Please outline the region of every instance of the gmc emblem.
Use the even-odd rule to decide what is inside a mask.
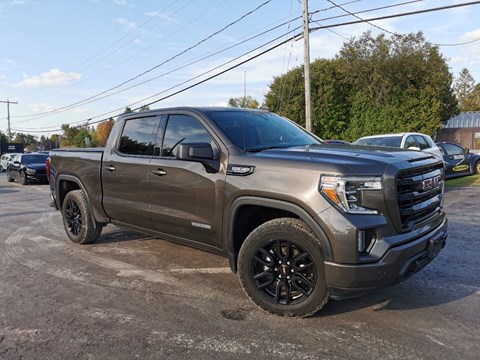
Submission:
[[[442,176],[438,175],[437,176],[427,179],[422,182],[422,190],[424,191],[428,191],[436,188],[439,187],[439,186],[441,182],[441,177]]]

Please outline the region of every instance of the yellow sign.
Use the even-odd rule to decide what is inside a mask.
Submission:
[[[469,169],[469,165],[460,165],[453,167],[453,169],[452,170],[456,172],[464,171],[468,169]]]

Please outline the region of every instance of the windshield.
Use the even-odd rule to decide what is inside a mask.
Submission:
[[[385,136],[383,137],[377,137],[361,138],[355,141],[353,144],[360,145],[387,146],[388,147],[400,147],[401,143],[401,136]]]
[[[244,151],[258,151],[275,148],[283,148],[297,146],[302,146],[321,143],[319,140],[289,120],[272,113],[265,112],[247,111],[242,112],[232,111],[213,111],[208,114],[215,124],[220,127],[227,137],[236,145]]]
[[[48,157],[48,155],[46,154],[44,155],[36,154],[34,155],[24,155],[22,158],[22,164],[26,165],[31,164],[36,164],[45,163],[45,162]]]

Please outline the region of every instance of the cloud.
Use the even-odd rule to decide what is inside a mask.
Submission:
[[[148,16],[153,17],[157,17],[164,21],[165,23],[169,25],[172,24],[179,24],[179,21],[176,19],[166,14],[158,12],[146,12],[145,15]]]
[[[55,86],[66,85],[72,82],[81,78],[81,74],[70,72],[69,73],[63,72],[58,69],[52,69],[47,72],[37,75],[29,76],[24,73],[24,79],[20,82],[13,85],[19,87],[28,88],[32,88],[40,86]]]
[[[135,22],[129,21],[127,19],[119,17],[120,18],[116,18],[113,22],[122,26],[125,32],[129,32],[133,31],[137,28],[137,24]]]

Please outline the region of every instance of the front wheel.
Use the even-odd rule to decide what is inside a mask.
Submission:
[[[101,236],[102,226],[98,223],[94,223],[86,197],[82,190],[74,190],[67,194],[64,200],[62,208],[62,216],[64,227],[70,240],[76,243],[85,244],[96,241]]]
[[[11,176],[9,172],[7,172],[7,176],[6,174],[7,180],[9,182],[13,182],[14,180]]]
[[[241,247],[238,260],[238,270],[241,284],[248,297],[258,306],[268,312],[284,316],[305,317],[312,315],[323,307],[329,298],[326,284],[321,243],[309,227],[301,220],[290,218],[280,218],[266,222],[253,231],[247,238]]]
[[[476,174],[480,174],[480,161],[477,161],[475,165],[475,169],[474,173]]]
[[[22,171],[20,174],[20,181],[22,185],[28,185],[28,180],[25,172]]]

